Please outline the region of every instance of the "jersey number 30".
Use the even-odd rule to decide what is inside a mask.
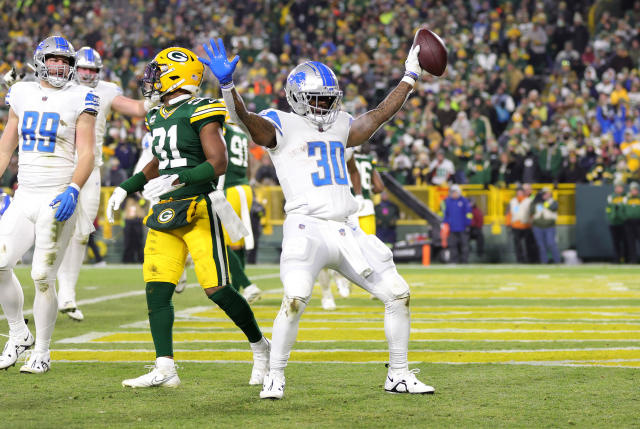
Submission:
[[[346,166],[344,156],[344,147],[342,143],[337,141],[324,142],[322,141],[312,141],[308,143],[308,155],[311,157],[318,157],[317,164],[321,170],[311,175],[313,185],[318,186],[331,185],[334,180],[336,184],[343,185],[348,185],[348,181],[346,173]]]
[[[25,111],[23,117],[21,129],[22,139],[22,151],[33,151],[35,147],[38,152],[54,152],[57,132],[59,127],[60,117],[59,113],[49,112],[44,112],[40,118],[40,112],[32,111]]]

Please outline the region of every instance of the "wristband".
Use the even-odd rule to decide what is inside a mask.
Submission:
[[[119,186],[123,189],[129,194],[142,190],[147,182],[148,181],[143,172],[139,172],[121,184]]]
[[[405,71],[404,77],[403,77],[401,81],[410,84],[413,88],[419,76],[415,73],[410,71]]]
[[[234,84],[232,80],[226,83],[224,83],[220,82],[220,88],[223,90],[230,90],[234,88]]]
[[[180,183],[184,183],[186,185],[192,185],[204,183],[213,181],[216,176],[214,168],[210,163],[206,161],[193,168],[183,171],[178,174],[178,179]]]
[[[69,187],[71,187],[75,189],[76,191],[80,192],[80,187],[76,184],[72,182],[69,185]]]

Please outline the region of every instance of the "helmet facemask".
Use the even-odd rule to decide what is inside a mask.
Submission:
[[[75,70],[76,79],[78,83],[89,86],[95,88],[100,80],[100,70],[98,69],[80,66],[76,66],[76,72]],[[93,70],[96,73],[90,73],[80,70],[80,68]]]
[[[102,60],[98,52],[89,47],[81,47],[76,54],[75,77],[78,83],[95,88],[98,84],[101,78],[101,72],[103,65]],[[81,71],[80,69],[86,69]]]
[[[140,82],[140,86],[143,97],[148,98],[154,95],[159,95],[159,91],[156,87],[160,82],[161,71],[159,66],[157,62],[151,61],[145,68],[143,76]]]

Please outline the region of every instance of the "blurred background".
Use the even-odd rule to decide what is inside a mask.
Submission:
[[[99,51],[104,61],[103,79],[118,83],[129,97],[141,98],[137,82],[147,62],[162,48],[181,45],[203,55],[201,44],[212,38],[223,37],[227,50],[242,57],[234,79],[250,110],[259,111],[268,107],[289,110],[282,85],[293,66],[308,59],[324,62],[334,70],[344,92],[343,109],[356,116],[376,106],[403,76],[406,55],[417,27],[426,26],[441,36],[449,51],[449,65],[440,78],[424,75],[402,110],[374,135],[363,151],[371,154],[387,188],[375,197],[378,235],[393,248],[396,260],[427,264],[476,262],[573,263],[585,261],[637,262],[637,242],[640,238],[640,200],[636,181],[640,179],[640,1],[530,1],[526,0],[380,1],[279,1],[205,2],[192,0],[120,1],[0,1],[0,74],[14,67],[28,74],[34,48],[41,39],[53,34],[63,35],[77,48],[88,45]],[[257,199],[252,211],[258,242],[252,262],[278,262],[284,201],[268,156],[262,148],[250,144],[250,179]],[[104,148],[103,205],[116,185],[131,174],[141,151],[140,143],[145,131],[143,121],[111,116]],[[130,198],[116,226],[106,224],[102,208],[98,219],[97,248],[107,262],[138,262],[124,246],[142,246],[143,228],[125,228],[140,221],[146,211],[145,200]],[[10,193],[16,186],[17,156],[3,175],[1,185]],[[215,98],[220,95],[216,79],[208,72],[201,94]],[[1,101],[0,124],[6,122],[7,106]]]

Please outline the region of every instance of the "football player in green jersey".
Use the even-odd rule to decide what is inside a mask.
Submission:
[[[227,166],[227,154],[222,134],[226,110],[219,100],[195,97],[203,78],[204,68],[194,53],[184,48],[174,47],[162,50],[146,68],[142,83],[144,97],[160,96],[161,105],[149,111],[144,121],[153,138],[152,147],[154,158],[139,172],[115,189],[107,205],[107,217],[113,223],[113,212],[118,209],[128,194],[144,189],[143,196],[148,199],[160,198],[145,219],[145,224],[150,228],[145,245],[143,273],[145,283],[150,326],[157,357],[154,369],[143,376],[122,381],[125,387],[176,387],[180,384],[173,358],[172,330],[174,313],[171,299],[177,282],[183,272],[186,255],[190,253],[194,261],[196,275],[206,295],[222,309],[247,336],[254,354],[254,364],[250,384],[261,384],[268,369],[269,343],[260,331],[252,311],[248,304],[229,283],[227,254],[220,221],[212,206],[209,194],[214,191],[218,176],[225,173]]]
[[[225,227],[224,232],[224,238],[228,248],[229,263],[232,285],[237,291],[243,291],[243,296],[250,304],[260,298],[262,292],[256,285],[251,282],[245,272],[245,250],[250,250],[254,248],[253,236],[251,228],[250,211],[253,200],[253,194],[247,177],[248,163],[248,146],[249,138],[241,128],[231,122],[227,115],[223,131],[228,153],[228,164],[225,174],[219,177],[218,189],[223,188],[227,199],[249,232],[249,235],[233,243]]]

